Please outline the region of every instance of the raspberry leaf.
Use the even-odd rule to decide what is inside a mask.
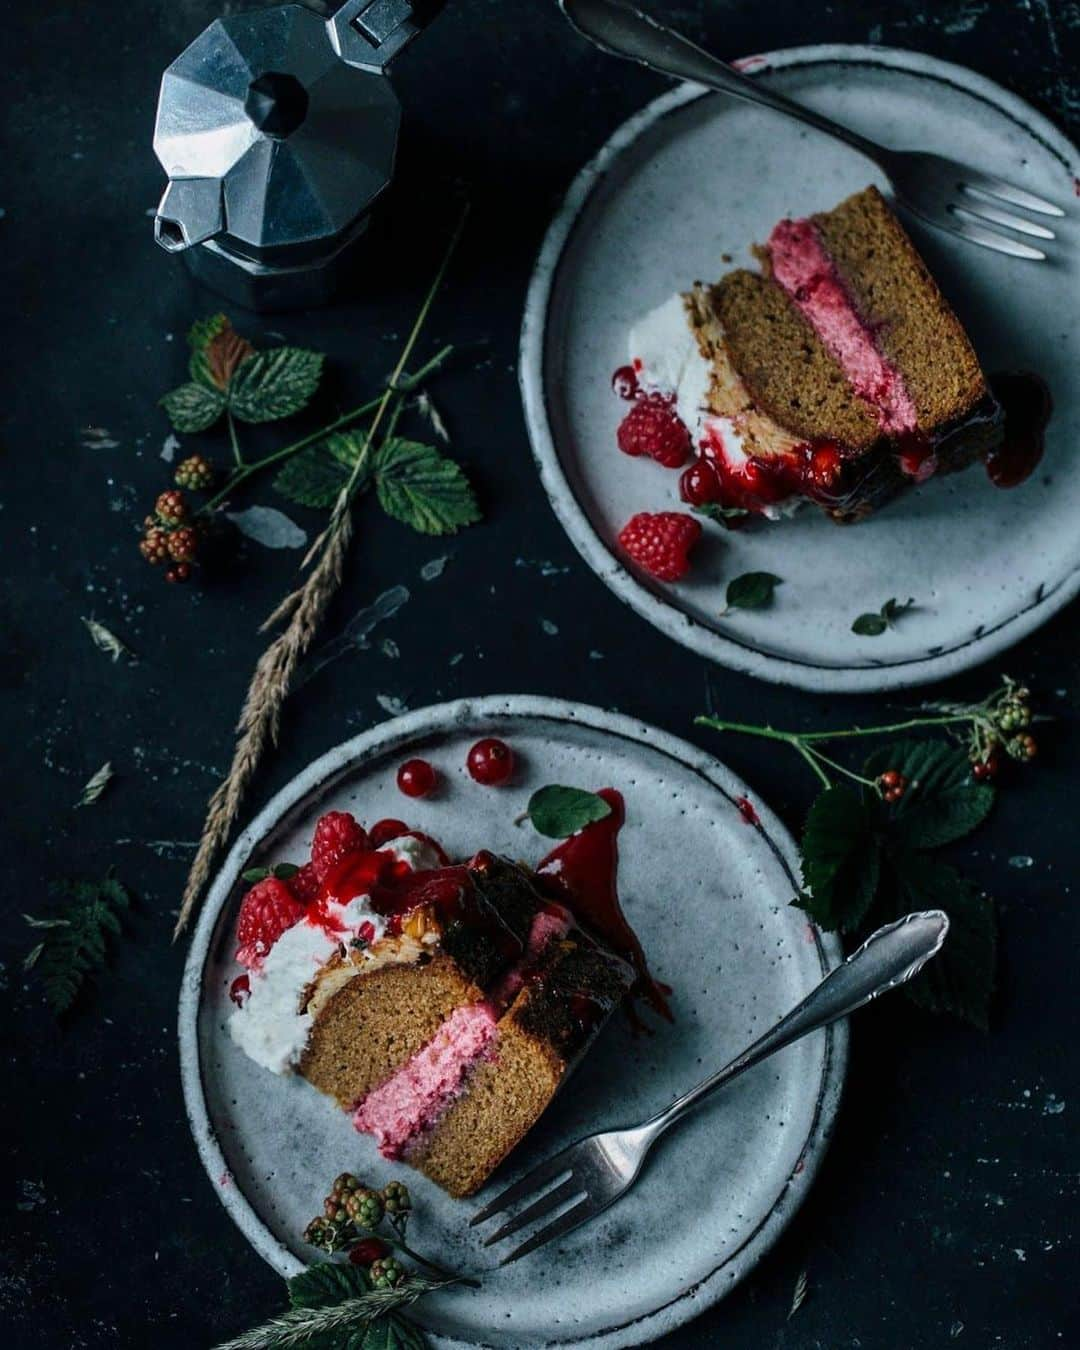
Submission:
[[[417,1327],[402,1317],[392,1314],[386,1317],[373,1321],[369,1326],[362,1343],[362,1350],[425,1350],[427,1342]]]
[[[547,785],[533,793],[528,804],[527,814],[535,829],[545,836],[561,839],[576,833],[590,823],[603,819],[611,814],[611,805],[596,793],[561,785]]]
[[[772,603],[776,586],[782,583],[782,578],[767,572],[750,572],[733,579],[728,585],[726,593],[726,610],[737,608],[755,610],[769,607]]]
[[[881,747],[868,757],[863,769],[864,776],[875,779],[890,769],[901,772],[908,784],[903,797],[894,808],[890,836],[901,848],[917,850],[931,849],[957,840],[970,833],[985,820],[994,804],[996,793],[991,785],[975,783],[971,776],[971,766],[964,751],[943,741],[925,740],[906,740]]]
[[[873,637],[881,635],[895,625],[895,620],[905,612],[910,611],[915,605],[914,598],[909,598],[906,602],[900,603],[894,598],[890,598],[884,603],[879,612],[870,612],[859,615],[851,624],[851,631],[857,635]]]
[[[312,508],[331,508],[348,477],[340,462],[323,443],[312,447],[289,459],[272,481],[275,490],[291,501]]]
[[[811,806],[801,841],[803,883],[808,891],[795,902],[813,917],[824,929],[852,932],[865,919],[875,899],[881,874],[881,846],[879,810],[876,804],[846,784],[823,789]]]
[[[949,1012],[987,1030],[989,1002],[993,991],[996,962],[997,926],[993,902],[952,867],[919,853],[900,851],[893,858],[896,916],[915,910],[941,908],[949,915],[950,929],[941,953],[904,989],[913,1002],[933,1012]]]
[[[330,1306],[346,1299],[357,1298],[370,1291],[371,1283],[366,1271],[355,1265],[321,1261],[314,1263],[300,1274],[289,1279],[287,1283],[290,1305],[294,1308],[314,1308]]]
[[[228,405],[235,417],[244,422],[259,423],[277,420],[294,414],[306,406],[318,387],[324,359],[321,354],[301,348],[284,346],[255,353],[237,365],[228,385]]]
[[[286,881],[297,874],[300,869],[297,865],[288,863],[279,863],[269,867],[256,867],[245,870],[242,874],[243,880],[252,884],[271,877],[278,880]]]
[[[207,429],[217,420],[226,407],[226,398],[222,392],[199,383],[192,382],[180,386],[164,396],[160,401],[174,429],[185,434],[194,434]]]
[[[32,962],[42,979],[47,1002],[56,1016],[66,1012],[72,1005],[89,978],[103,967],[107,958],[110,938],[121,934],[120,913],[130,908],[130,897],[125,887],[110,874],[99,881],[63,881],[50,888],[53,894],[65,900],[57,917],[43,920],[24,915],[29,926],[46,932]]]
[[[211,379],[206,355],[208,347],[217,336],[232,326],[224,313],[218,313],[194,322],[188,332],[187,339],[191,354],[189,360],[189,373],[192,381],[210,388],[216,387]]]
[[[374,471],[377,496],[381,506],[389,515],[421,533],[434,535],[449,534],[480,519],[480,511],[473,491],[461,467],[429,445],[400,438],[391,438],[381,446],[375,458]]]

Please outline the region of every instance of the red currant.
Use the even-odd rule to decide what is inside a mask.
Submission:
[[[250,993],[250,982],[249,975],[245,973],[235,978],[232,982],[229,989],[229,998],[239,1007],[243,1007]]]
[[[397,771],[397,786],[402,793],[411,798],[418,798],[426,796],[433,792],[437,784],[437,773],[431,764],[419,757],[404,762]]]
[[[612,378],[612,389],[621,399],[630,400],[635,398],[639,391],[637,373],[632,365],[627,365],[617,368]]]
[[[513,752],[504,742],[496,738],[485,738],[473,745],[468,754],[466,763],[469,774],[477,782],[486,786],[500,786],[505,784],[512,775],[514,764]]]
[[[370,829],[368,833],[371,848],[377,850],[383,847],[388,842],[409,832],[409,826],[403,821],[392,818],[377,821]]]
[[[679,489],[681,499],[691,505],[698,506],[719,501],[722,495],[720,479],[712,463],[705,458],[698,458],[681,474]]]

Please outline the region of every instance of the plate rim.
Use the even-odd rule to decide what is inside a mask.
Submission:
[[[999,623],[943,653],[864,667],[818,665],[772,654],[709,628],[643,584],[604,543],[576,496],[561,463],[546,406],[545,342],[550,306],[563,256],[596,188],[623,153],[648,129],[674,110],[714,93],[704,86],[686,81],[658,96],[620,124],[574,178],[545,233],[528,286],[519,342],[519,385],[531,451],[548,501],[569,538],[590,569],[616,596],[661,633],[690,650],[725,667],[775,683],[818,693],[872,693],[920,686],[961,673],[1007,650],[1051,619],[1080,593],[1080,555],[1071,570],[1038,590],[1036,598]],[[885,45],[832,43],[783,48],[743,58],[756,72],[827,63],[876,65],[936,79],[986,101],[1032,136],[1070,172],[1080,174],[1080,152],[1062,130],[1024,99],[967,67],[922,53]]]
[[[180,984],[178,1023],[180,1073],[186,1114],[201,1162],[220,1202],[253,1248],[284,1279],[296,1274],[305,1267],[269,1230],[239,1188],[216,1180],[232,1176],[207,1108],[199,1049],[199,1016],[205,970],[217,921],[250,854],[296,805],[367,759],[387,756],[399,744],[471,721],[528,718],[574,723],[658,750],[704,777],[734,805],[747,791],[746,785],[716,757],[689,742],[637,718],[580,703],[541,695],[511,694],[459,698],[418,709],[376,725],[319,755],[273,796],[240,833],[210,886],[191,937]],[[544,1346],[566,1350],[611,1350],[642,1344],[694,1318],[736,1286],[774,1244],[810,1190],[831,1139],[846,1075],[849,1025],[844,1021],[830,1026],[813,1119],[796,1167],[766,1214],[744,1244],[695,1285],[681,1291],[674,1299],[628,1322],[583,1336],[548,1339]],[[754,792],[759,831],[796,887],[797,852],[791,835],[769,806]],[[811,926],[824,972],[843,959],[839,936]],[[425,1332],[433,1345],[449,1350],[484,1344]]]

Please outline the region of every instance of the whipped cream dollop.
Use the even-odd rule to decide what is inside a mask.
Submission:
[[[658,393],[674,398],[677,415],[689,431],[695,450],[723,460],[728,472],[737,477],[751,457],[736,419],[711,410],[709,395],[714,372],[698,346],[683,296],[678,292],[652,310],[629,330],[629,356],[640,386],[646,393]],[[774,521],[791,515],[804,503],[797,497],[759,507],[759,513]],[[749,397],[733,365],[721,372],[721,378],[738,391],[739,399],[749,403]],[[720,319],[714,315],[714,322],[721,332]]]
[[[374,911],[369,894],[360,894],[343,904],[328,903],[322,923],[303,917],[278,938],[258,969],[249,970],[249,996],[228,1020],[230,1038],[255,1062],[279,1075],[295,1069],[306,1046],[314,1019],[311,1013],[300,1010],[304,995],[322,967],[364,927],[369,940],[364,952],[367,961],[379,960],[371,949],[386,933],[387,919]],[[384,849],[415,872],[439,868],[440,859],[430,844],[412,836],[403,836],[387,844]],[[365,965],[359,964],[356,973],[362,973]]]

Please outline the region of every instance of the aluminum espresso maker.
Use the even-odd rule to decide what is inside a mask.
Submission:
[[[167,69],[162,77],[153,147],[170,180],[153,220],[156,242],[169,252],[183,252],[193,274],[237,303],[261,311],[322,304],[334,295],[373,206],[392,178],[402,107],[388,77],[387,65],[435,16],[444,0],[348,0],[328,18],[298,3],[217,18]]]

